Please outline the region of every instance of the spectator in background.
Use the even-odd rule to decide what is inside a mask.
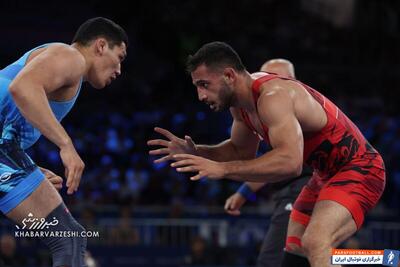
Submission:
[[[25,265],[26,260],[23,256],[23,255],[17,253],[16,246],[16,242],[15,238],[11,235],[7,234],[6,235],[2,235],[0,238],[0,266],[5,267],[21,267]]]
[[[109,240],[110,244],[117,245],[136,245],[139,243],[140,239],[138,230],[132,225],[132,217],[131,208],[128,206],[121,208],[120,216],[117,223],[116,227],[110,230]]]

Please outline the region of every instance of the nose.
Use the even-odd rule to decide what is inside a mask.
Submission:
[[[204,101],[207,97],[205,93],[198,87],[197,88],[198,97],[199,101]]]

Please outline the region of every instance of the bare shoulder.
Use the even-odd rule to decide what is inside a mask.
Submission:
[[[31,61],[29,62],[25,71],[37,77],[41,77],[43,84],[47,84],[47,88],[58,88],[67,85],[74,85],[84,76],[86,69],[86,64],[84,56],[75,48],[69,45],[60,43],[56,43],[50,45],[42,52]],[[44,72],[39,70],[47,70]]]
[[[76,49],[70,45],[59,43],[55,43],[48,46],[39,51],[30,58],[26,65],[13,81],[14,84],[22,84],[23,82],[27,82],[31,84],[35,83],[44,87],[47,93],[49,93],[63,87],[74,87],[81,79],[84,75],[86,70],[86,64],[84,56]]]
[[[296,83],[289,80],[275,79],[262,84],[261,83],[260,90],[260,95],[258,100],[258,104],[265,104],[265,102],[271,104],[278,101],[278,102],[282,101],[286,99],[289,100],[293,98],[295,93],[294,89],[298,86]]]
[[[70,45],[60,43],[57,43],[50,45],[43,54],[51,59],[54,59],[51,61],[56,61],[55,64],[61,64],[65,66],[70,66],[70,68],[75,70],[76,71],[81,71],[83,72],[85,68],[85,59],[81,53],[75,48]]]
[[[280,119],[294,112],[294,103],[296,95],[296,89],[298,85],[294,82],[289,80],[277,79],[268,82],[261,85],[260,90],[260,96],[257,102],[257,107],[260,118],[263,122],[267,124]]]

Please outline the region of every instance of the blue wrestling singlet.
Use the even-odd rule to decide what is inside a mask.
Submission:
[[[16,105],[8,90],[10,84],[13,80],[24,67],[29,56],[34,50],[51,45],[52,44],[44,44],[33,49],[27,52],[18,60],[0,71],[0,175],[0,211],[6,214],[14,208],[32,193],[40,184],[44,180],[44,175],[24,150],[32,146],[38,140],[41,135],[38,129],[34,128],[22,115]],[[57,120],[61,121],[71,109],[74,104],[79,93],[82,82],[81,79],[77,93],[72,99],[65,102],[49,101],[50,106]]]

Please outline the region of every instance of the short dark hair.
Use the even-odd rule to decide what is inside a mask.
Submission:
[[[103,37],[108,41],[111,48],[115,45],[121,45],[123,41],[127,47],[128,45],[128,37],[124,29],[120,26],[114,22],[106,18],[100,17],[96,17],[88,20],[81,25],[77,31],[71,43],[78,43],[84,46],[88,45],[92,41],[99,37]]]
[[[244,71],[245,68],[239,56],[235,50],[229,45],[223,42],[219,42],[215,41],[204,45],[193,55],[189,55],[186,64],[186,68],[189,73],[193,72],[196,68],[203,64],[204,64],[208,67],[215,69],[221,68],[230,67],[238,71]]]

